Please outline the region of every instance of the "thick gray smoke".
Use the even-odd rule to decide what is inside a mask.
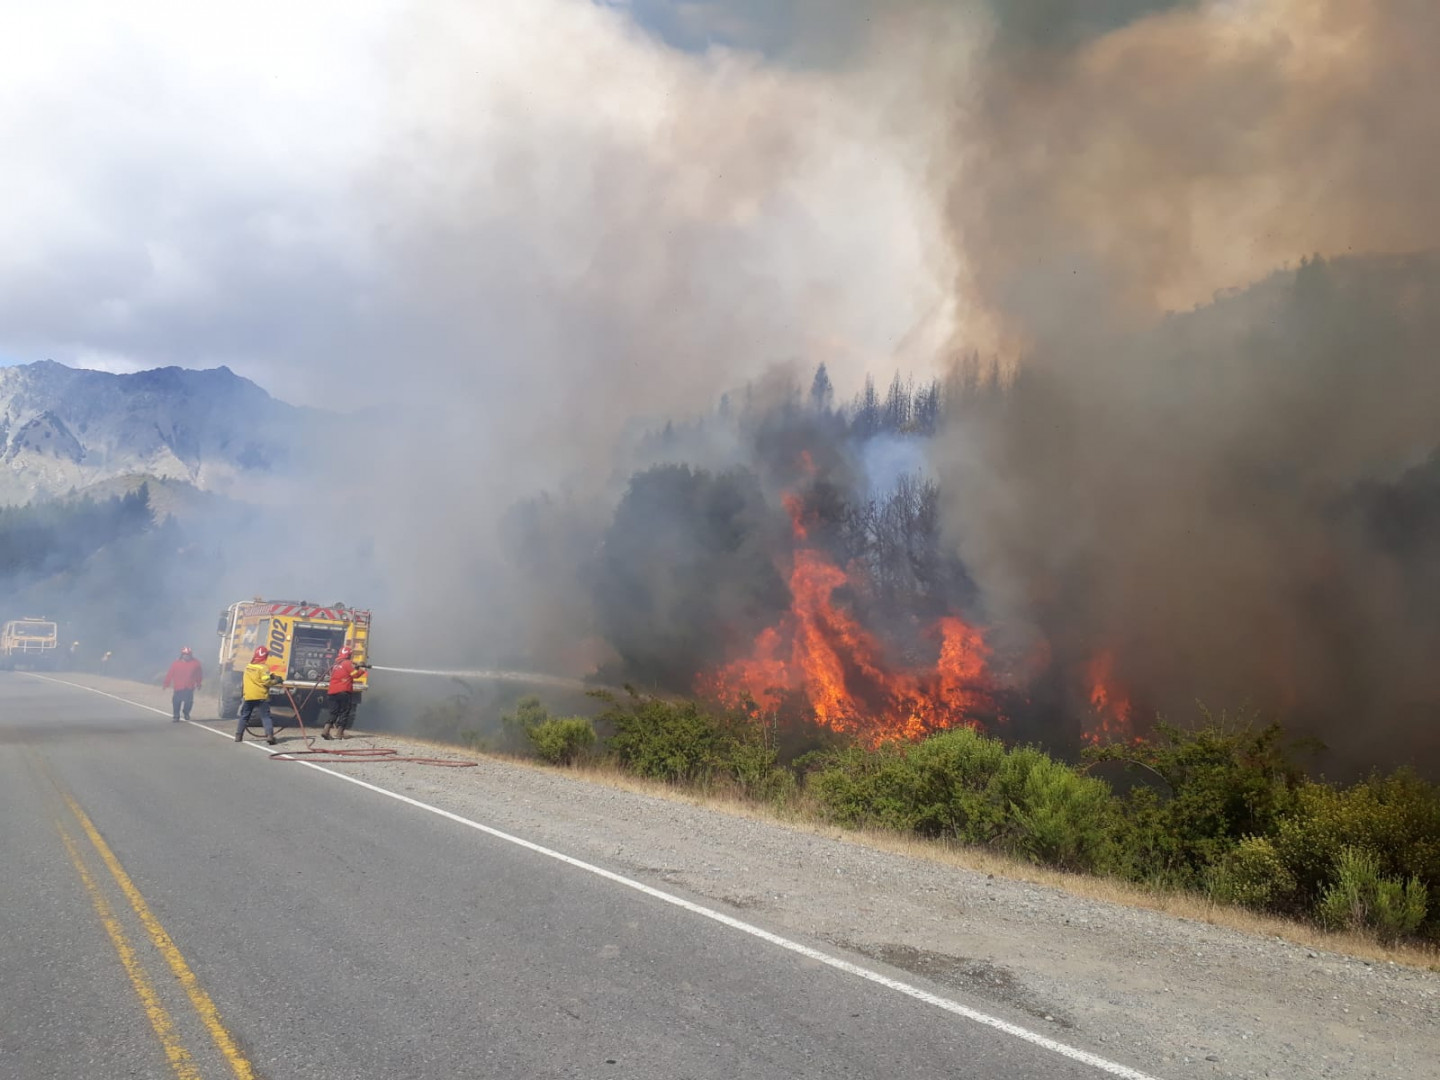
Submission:
[[[1434,753],[1440,690],[1433,673],[1440,628],[1432,614],[1435,533],[1419,534],[1428,497],[1424,471],[1389,489],[1440,443],[1440,340],[1434,259],[1395,257],[1440,243],[1440,216],[1429,193],[1440,170],[1440,122],[1431,106],[1440,84],[1429,58],[1440,44],[1440,11],[1427,4],[1246,0],[1158,14],[1051,56],[1043,69],[991,56],[976,109],[957,121],[950,215],[975,307],[991,315],[984,330],[1019,373],[1000,410],[976,410],[940,450],[954,533],[998,620],[1036,625],[1070,664],[1113,649],[1118,677],[1139,703],[1181,715],[1196,696],[1220,706],[1250,697],[1361,762]],[[1375,501],[1406,502],[1405,546],[1376,533]],[[1161,316],[1208,302],[1218,290],[1259,281],[1257,288],[1187,315]],[[1268,272],[1312,252],[1330,259],[1267,279]]]
[[[471,658],[513,649],[579,671],[598,657],[588,646],[562,648],[563,638],[584,638],[587,593],[570,574],[537,582],[504,560],[502,520],[510,504],[542,487],[554,493],[560,546],[595,535],[629,475],[618,454],[636,428],[711,408],[718,397],[780,363],[826,364],[853,383],[876,358],[905,353],[930,365],[954,329],[935,204],[905,140],[885,130],[889,107],[871,101],[869,76],[786,67],[745,52],[684,53],[654,40],[614,11],[565,0],[489,5],[439,4],[409,16],[395,64],[386,156],[368,182],[388,218],[381,239],[394,308],[386,356],[367,361],[356,374],[390,384],[401,446],[370,461],[365,480],[383,499],[376,545],[395,596],[426,626],[448,626]]]
[[[1402,252],[1434,247],[1440,221],[1428,189],[1440,163],[1440,121],[1429,107],[1440,79],[1427,60],[1440,38],[1440,19],[1432,5],[1410,0],[1357,4],[1344,0],[1213,0],[1151,15],[1069,49],[1036,55],[989,54],[970,108],[952,114],[955,156],[948,197],[956,244],[978,283],[984,307],[1005,319],[1003,329],[1025,340],[1060,325],[1073,330],[1070,306],[1086,312],[1097,299],[1112,311],[1137,315],[1191,308],[1221,290],[1248,284],[1303,255]]]

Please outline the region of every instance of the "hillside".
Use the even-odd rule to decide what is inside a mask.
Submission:
[[[228,497],[212,491],[203,490],[188,480],[171,479],[136,473],[128,473],[104,479],[76,491],[67,501],[89,498],[98,501],[132,494],[144,486],[148,492],[150,506],[157,521],[161,522],[171,517],[187,521],[208,519],[217,514],[236,510],[236,504]]]

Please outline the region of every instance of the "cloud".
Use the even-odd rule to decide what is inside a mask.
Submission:
[[[147,0],[124,6],[67,0],[12,12],[0,51],[0,137],[5,140],[7,198],[0,207],[0,340],[10,353],[78,361],[90,353],[124,354],[137,364],[239,362],[266,374],[300,361],[344,309],[332,283],[365,281],[367,225],[344,190],[373,152],[380,98],[369,53],[380,46],[385,5],[256,3],[199,6]]]

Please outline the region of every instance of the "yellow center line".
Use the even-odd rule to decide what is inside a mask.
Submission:
[[[190,1054],[181,1041],[169,1014],[161,1003],[148,977],[106,899],[87,869],[73,840],[60,822],[55,821],[64,846],[88,893],[97,914],[108,935],[162,1045],[169,1062],[179,1080],[200,1080],[200,1074],[195,1068]]]
[[[215,1044],[229,1064],[237,1080],[256,1080],[253,1068],[221,1021],[213,1001],[200,984],[170,936],[160,923],[110,848],[88,817],[71,796],[62,789],[60,793],[129,902],[157,949],[165,959],[174,975],[184,988],[194,1008]]]

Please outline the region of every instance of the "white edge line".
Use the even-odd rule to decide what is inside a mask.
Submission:
[[[309,768],[397,801],[428,812],[638,892],[845,973],[899,993],[975,1023],[980,1024],[1124,1080],[1158,1080],[1154,1076],[1113,1061],[863,967],[633,879],[415,799],[315,763],[292,759],[291,763]],[[83,685],[30,672],[20,672],[30,677],[92,693],[163,716],[171,715],[164,710]],[[195,721],[183,721],[199,729],[231,740],[234,736]],[[267,746],[246,741],[246,745],[272,755]]]

